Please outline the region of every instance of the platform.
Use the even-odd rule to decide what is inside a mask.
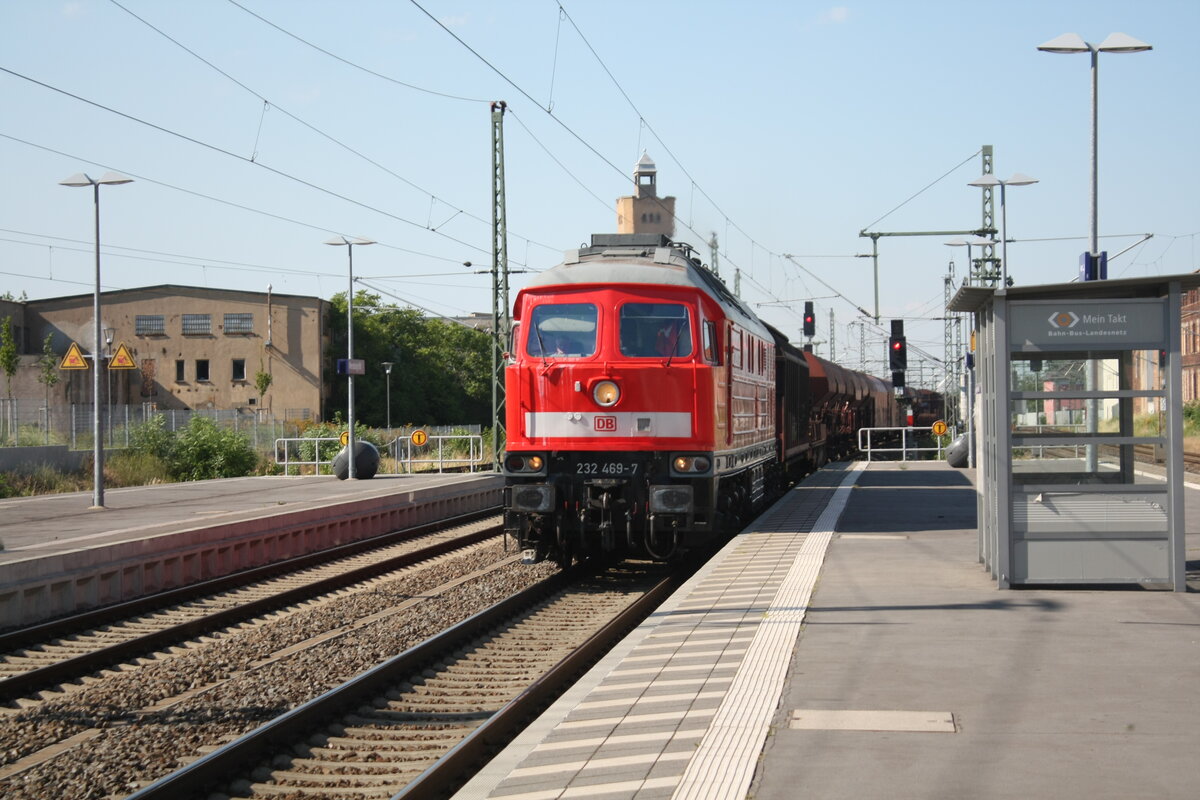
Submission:
[[[92,493],[76,493],[0,500],[0,629],[28,625],[63,614],[120,601],[387,532],[499,506],[503,479],[491,473],[376,476],[369,480],[339,480],[333,476],[266,476],[200,481],[106,490],[104,509],[91,508]]]
[[[930,462],[876,463],[818,472],[738,537],[455,796],[455,800],[554,800],[558,798],[742,800],[905,798],[1194,798],[1200,777],[1197,761],[1200,666],[1200,534],[1188,535],[1189,592],[1058,588],[999,590],[978,561],[974,492],[968,473]],[[1188,491],[1190,512],[1198,493]]]

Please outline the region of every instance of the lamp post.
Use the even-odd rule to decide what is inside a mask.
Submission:
[[[1038,182],[1038,180],[1019,173],[1015,173],[1008,180],[1001,180],[990,174],[986,174],[967,185],[979,187],[990,187],[999,186],[1000,190],[1002,221],[1001,242],[1002,246],[1001,265],[1001,290],[1005,290],[1009,284],[1008,279],[1007,243],[1008,239],[1006,227],[1006,194],[1005,190],[1007,186],[1021,186],[1030,185]]]
[[[107,423],[109,442],[110,448],[113,444],[112,404],[112,377],[111,370],[106,370],[107,375],[106,382],[106,401]],[[111,347],[116,329],[110,328],[104,328],[105,348],[105,360],[111,365]]]
[[[355,407],[353,360],[353,265],[352,250],[355,245],[363,246],[373,244],[374,240],[358,237],[351,239],[341,235],[324,242],[328,245],[347,246],[349,275],[347,302],[347,348],[348,432],[347,449],[348,479],[355,479],[355,428],[354,405]]]
[[[970,239],[955,239],[944,242],[944,245],[953,247],[966,246],[968,258],[968,280],[974,271],[974,264],[971,252],[972,246],[990,246],[999,243],[995,240],[979,236],[975,236]]]
[[[390,438],[391,433],[390,414],[390,376],[395,362],[381,362],[385,370],[386,380],[386,424]]]
[[[1099,255],[1098,240],[1098,58],[1099,52],[1120,53],[1133,53],[1151,50],[1153,46],[1122,33],[1112,33],[1099,45],[1086,42],[1077,34],[1067,33],[1037,47],[1039,51],[1062,54],[1091,53],[1091,148],[1090,171],[1090,221],[1089,252],[1094,261]],[[1095,274],[1098,279],[1101,274],[1097,265]]]
[[[965,389],[967,403],[966,414],[966,421],[968,444],[968,468],[975,468],[975,458],[974,401],[975,385],[973,368],[966,369],[967,382]],[[968,239],[956,239],[944,242],[945,245],[954,247],[963,246],[967,247],[969,276],[973,271],[974,265],[971,253],[972,246],[991,246],[997,243],[994,239],[978,236]]]
[[[103,445],[102,417],[99,403],[101,382],[100,374],[102,358],[100,351],[102,332],[100,294],[101,290],[100,273],[100,185],[119,185],[132,182],[131,178],[109,171],[100,178],[95,179],[81,172],[61,181],[60,185],[75,187],[94,187],[95,229],[95,275],[93,299],[94,331],[92,355],[93,365],[93,406],[94,474],[93,508],[104,508],[103,462],[104,456]]]

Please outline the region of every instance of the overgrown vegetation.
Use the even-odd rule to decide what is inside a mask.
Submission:
[[[104,477],[105,485],[114,488],[168,482],[237,477],[270,471],[267,462],[262,463],[245,435],[220,426],[206,417],[194,417],[186,427],[174,433],[166,429],[164,417],[157,416],[130,431],[130,448],[111,452],[105,460]],[[0,497],[27,496],[51,493],[85,491],[93,486],[92,467],[90,461],[79,471],[66,473],[44,465],[37,465],[27,470],[0,475]]]
[[[1183,406],[1183,434],[1185,438],[1190,437],[1196,437],[1200,436],[1200,400],[1193,400]]]

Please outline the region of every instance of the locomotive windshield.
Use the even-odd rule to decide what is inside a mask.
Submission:
[[[687,307],[681,304],[669,303],[625,303],[620,310],[620,350],[623,355],[633,357],[685,357],[692,355],[692,344]]]
[[[533,356],[552,356],[556,358],[576,358],[594,355],[596,344],[597,307],[590,303],[544,304],[534,307],[530,320],[529,331],[526,342],[526,351]]]

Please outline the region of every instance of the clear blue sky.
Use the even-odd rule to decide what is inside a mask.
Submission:
[[[678,238],[700,246],[717,233],[723,277],[742,270],[742,295],[770,322],[798,341],[802,300],[815,299],[823,339],[833,310],[838,358],[857,364],[859,307],[874,310],[869,243],[858,232],[957,230],[980,226],[979,146],[994,146],[996,175],[1029,174],[1041,182],[1008,191],[1009,272],[1021,285],[1071,280],[1088,233],[1090,59],[1038,52],[1035,46],[1071,31],[1094,43],[1120,31],[1154,45],[1150,53],[1100,55],[1100,246],[1114,254],[1154,234],[1111,262],[1110,277],[1170,274],[1196,270],[1200,211],[1197,169],[1200,3],[1189,0],[1054,2],[747,2],[584,0],[550,0],[479,1],[151,0],[3,0],[0,11],[0,126],[0,290],[34,299],[92,292],[94,243],[91,191],[58,186],[69,174],[113,170],[135,177],[133,184],[102,188],[103,285],[107,290],[168,283],[331,297],[347,288],[346,250],[321,244],[334,233],[370,237],[380,244],[355,250],[355,275],[389,301],[447,315],[490,311],[490,278],[461,264],[491,265],[490,100],[504,100],[510,268],[544,270],[594,232],[615,231],[615,198],[632,193],[631,170],[644,148],[658,164],[659,193],[677,197]],[[912,346],[942,356],[941,307],[949,261],[965,274],[965,251],[944,246],[947,236],[880,239],[880,327],[867,326],[867,357],[881,359],[887,319],[904,317]]]

